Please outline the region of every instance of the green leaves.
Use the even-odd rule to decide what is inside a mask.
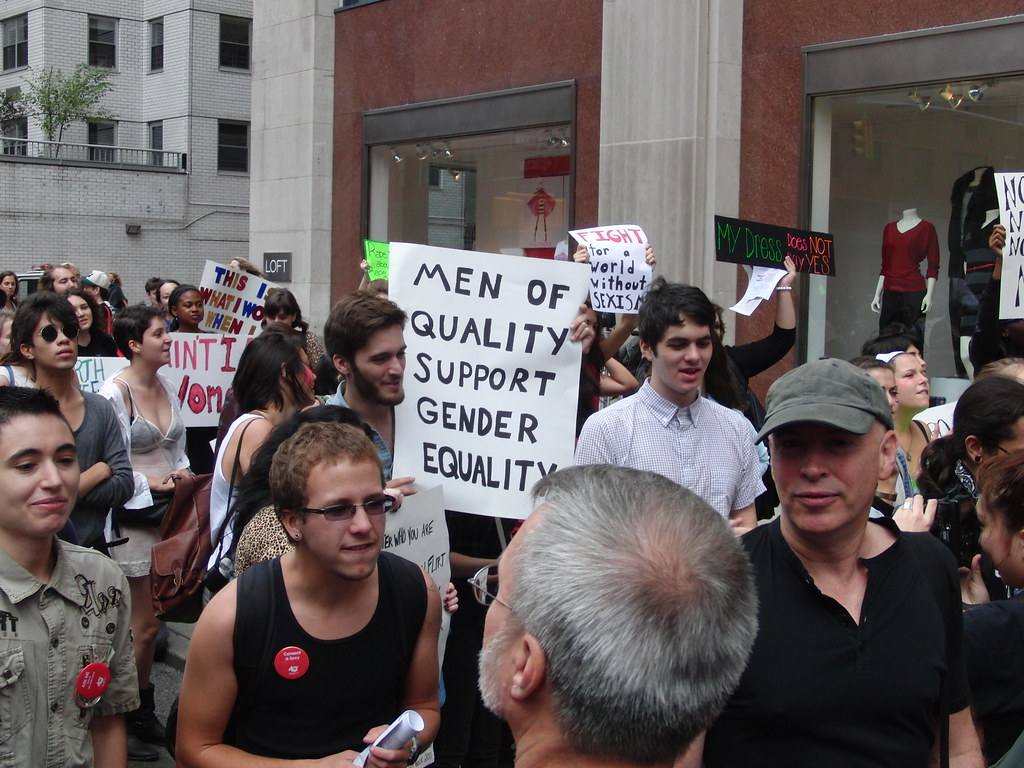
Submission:
[[[43,133],[49,141],[61,141],[65,128],[73,122],[113,119],[114,115],[96,105],[113,86],[111,81],[112,71],[78,64],[71,74],[65,74],[61,69],[51,68],[40,71],[28,84],[20,100],[26,114],[38,120]]]

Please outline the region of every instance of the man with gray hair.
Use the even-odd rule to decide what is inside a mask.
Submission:
[[[627,468],[594,465],[564,469],[543,478],[533,489],[540,506],[529,517],[496,566],[482,569],[472,580],[477,600],[489,606],[480,661],[480,685],[485,704],[509,723],[516,742],[516,768],[601,765],[670,766],[717,715],[742,673],[756,632],[756,607],[749,564],[725,520],[699,497],[660,475]]]

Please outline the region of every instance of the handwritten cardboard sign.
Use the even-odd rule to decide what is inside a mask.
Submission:
[[[646,264],[644,244],[649,241],[641,228],[635,225],[616,225],[571,231],[571,235],[587,250],[591,267],[590,292],[591,303],[596,312],[637,313],[652,281],[652,268]]]
[[[364,240],[364,255],[369,267],[367,271],[367,278],[371,281],[381,279],[388,279],[389,274],[389,243],[371,240]]]
[[[264,296],[269,289],[278,286],[266,280],[212,261],[206,261],[202,279],[199,285],[204,304],[204,316],[200,326],[203,330],[243,336],[254,336],[261,331],[264,312]]]
[[[1000,291],[999,318],[1006,320],[1024,318],[1024,173],[995,173],[996,188],[999,202],[1000,222],[1006,230]]]
[[[200,334],[172,333],[171,362],[160,371],[173,382],[182,410],[182,419],[186,427],[200,427],[217,426],[241,353],[252,338],[218,334]],[[128,365],[127,359],[114,357],[85,357],[78,360],[76,370],[82,390],[96,393],[103,382]]]
[[[581,346],[569,340],[569,326],[588,290],[588,269],[582,264],[535,260],[402,243],[391,243],[390,296],[410,315],[404,334],[408,346],[404,402],[396,408],[394,476],[413,475],[419,483],[442,482],[447,508],[467,513],[524,518],[530,511],[529,490],[538,479],[559,467],[572,464]]]
[[[716,260],[750,266],[759,266],[783,269],[786,256],[791,256],[798,272],[820,275],[833,276],[837,273],[833,237],[829,234],[729,218],[715,215],[714,219]]]

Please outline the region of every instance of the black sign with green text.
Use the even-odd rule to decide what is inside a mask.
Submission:
[[[784,269],[784,262],[787,255],[792,258],[798,272],[830,276],[836,275],[833,235],[729,218],[715,215],[714,219],[716,260],[747,265]]]

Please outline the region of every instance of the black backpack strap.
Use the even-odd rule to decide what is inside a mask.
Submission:
[[[949,655],[954,630],[953,623],[950,589],[947,570],[941,561],[929,547],[931,534],[903,534],[902,538],[910,543],[916,554],[944,621],[947,653],[947,674],[942,677],[940,684],[940,710],[939,714],[940,736],[939,768],[949,768],[949,724],[950,706],[949,675],[952,671],[953,665]]]
[[[237,691],[234,709],[225,734],[225,742],[234,743],[234,734],[243,714],[242,703],[248,701],[254,691],[258,690],[264,670],[270,668],[273,651],[270,647],[276,614],[276,602],[273,598],[274,579],[280,566],[278,559],[255,564],[240,575],[236,580],[236,614],[233,633],[233,664],[237,682]]]

